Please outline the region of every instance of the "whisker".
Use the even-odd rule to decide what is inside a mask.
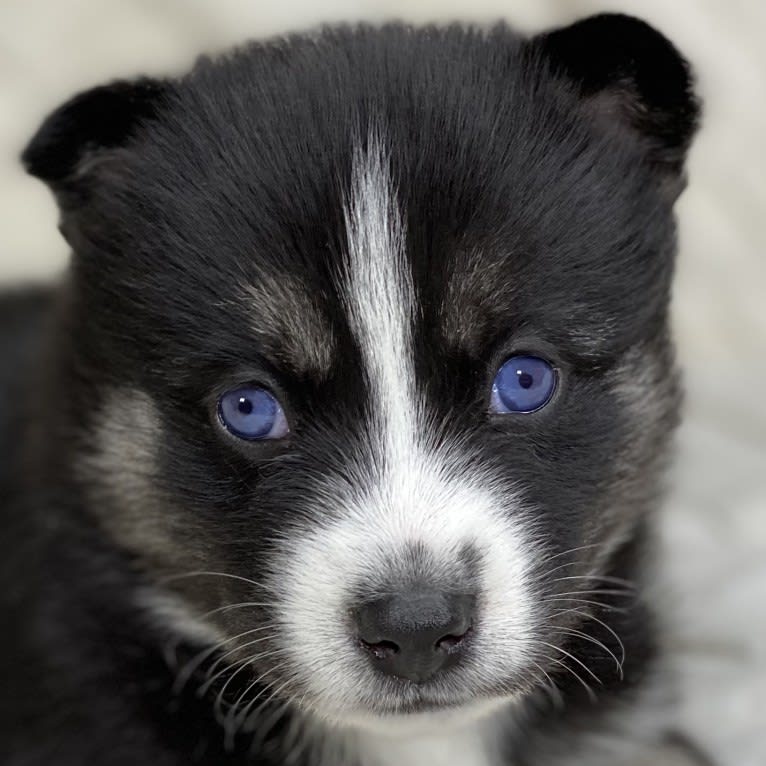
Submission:
[[[256,639],[248,641],[229,650],[216,659],[216,660],[207,671],[206,676],[209,682],[214,680],[221,674],[217,674],[211,677],[218,667],[224,662],[225,658],[230,656],[239,652],[247,647],[255,645],[262,642],[274,639],[277,635],[276,632],[268,635],[260,637]]]
[[[554,560],[563,556],[589,549],[603,547],[607,547],[610,543],[595,543],[576,547],[554,554],[543,559],[539,564],[544,564],[552,560]]]
[[[257,686],[265,677],[289,664],[289,660],[284,660],[263,673],[257,678],[243,691],[232,705],[229,711],[223,720],[225,727],[229,730],[230,725],[234,724],[237,718],[237,708],[247,696],[251,690]],[[219,711],[220,709],[217,705],[215,710]],[[268,685],[264,688],[269,689]]]
[[[269,734],[288,708],[296,702],[297,696],[290,694],[286,700],[273,711],[272,715],[261,721],[252,729],[253,737],[249,751],[251,756],[258,752],[262,749]],[[296,732],[295,727],[286,732],[284,741],[285,751],[289,747],[294,750]],[[261,704],[249,717],[255,724],[265,703]],[[251,725],[245,720],[243,726],[243,731],[247,731]],[[280,693],[287,684],[287,682],[275,692]],[[287,755],[285,763],[290,763]],[[293,676],[289,681],[295,680]]]
[[[277,604],[270,602],[260,602],[248,601],[246,602],[242,602],[220,606],[201,615],[200,619],[204,619],[216,614],[219,613],[247,607],[256,607],[273,608],[278,606]]]
[[[533,660],[532,659],[532,664],[542,673],[547,680],[549,685],[546,689],[549,691],[552,700],[557,710],[563,710],[565,706],[564,699],[561,691],[548,673],[543,667]]]
[[[538,642],[561,653],[575,662],[583,668],[599,685],[604,685],[600,678],[578,658],[566,650],[555,645],[538,639]]]
[[[305,721],[300,717],[296,717],[291,720],[283,740],[284,766],[295,766],[299,763],[306,763],[300,756],[305,752],[307,736]],[[254,735],[250,750],[250,755],[254,756],[257,748],[262,748],[266,738]],[[296,699],[295,695],[290,695],[279,715],[290,705],[296,705]],[[319,758],[323,762],[328,762],[326,758]],[[269,727],[273,728],[274,723],[269,722]]]
[[[218,572],[206,570],[195,571],[165,576],[159,580],[160,584],[194,577],[209,576],[223,577],[240,581],[250,584],[257,588],[263,588],[262,584],[248,578],[238,575],[227,573]]]
[[[223,646],[244,636],[259,632],[273,626],[267,625],[245,631],[232,637],[228,637],[212,646],[205,649],[198,653],[181,668],[177,674],[173,686],[173,692],[176,694],[180,693],[185,685],[194,673],[204,662],[207,658],[211,656]]]
[[[611,595],[627,597],[636,597],[636,591],[631,589],[609,589],[597,588],[595,589],[587,589],[572,591],[555,592],[553,595],[557,596],[576,595]]]
[[[614,660],[620,679],[623,680],[624,676],[622,663],[610,648],[605,645],[604,643],[592,636],[584,632],[568,628],[559,628],[555,631],[580,638],[589,642],[601,648]]]
[[[225,683],[216,696],[213,706],[216,718],[225,725],[226,719],[228,714],[224,714],[223,710],[225,693],[228,686],[231,682],[242,670],[253,662],[266,657],[284,654],[279,650],[274,651],[252,656],[239,663],[239,667]],[[264,673],[252,683],[255,683],[273,670],[273,668]],[[236,709],[237,701],[230,706],[231,709]],[[279,668],[287,662],[286,661],[274,667]],[[252,685],[247,687],[249,690]]]
[[[575,609],[569,609],[568,611],[575,613],[587,619],[594,621],[600,625],[614,637],[620,647],[621,653],[621,666],[626,661],[626,650],[623,642],[614,629],[602,620],[588,613]]]
[[[592,688],[585,681],[582,677],[563,661],[543,653],[542,656],[546,661],[552,662],[562,667],[568,672],[576,678],[586,691],[591,702],[595,703],[599,700]],[[527,642],[548,646],[569,656],[580,664],[579,660],[558,647],[538,639],[527,639]],[[551,679],[554,688],[557,689],[563,705],[564,703],[564,698],[557,684]],[[586,671],[595,677],[597,682],[601,684],[601,682],[588,668],[583,665]],[[544,669],[535,662],[534,664],[545,673]],[[546,672],[546,676],[550,677]]]
[[[578,565],[585,566],[587,563],[576,560],[574,561],[569,561],[562,564],[558,565],[552,569],[543,572],[543,577],[548,577],[554,573],[563,569],[573,566]]]
[[[266,602],[255,602],[249,601],[232,604],[228,604],[214,608],[200,615],[197,619],[202,621],[218,613],[235,609],[247,607],[272,607],[277,605]],[[182,636],[176,637],[172,642],[167,645],[168,653],[172,652],[173,657],[175,657],[177,648],[184,640]]]
[[[241,714],[236,715],[234,720],[235,726],[239,727],[244,725],[250,715],[250,710],[261,695],[270,688],[273,688],[268,697],[260,703],[256,709],[251,714],[255,718],[282,690],[295,680],[295,676],[291,676],[275,689],[273,684],[264,687],[264,690],[255,696],[251,702],[247,704]]]
[[[566,598],[552,598],[540,600],[549,603],[555,603],[559,602],[564,603],[574,603],[585,604],[601,608],[607,611],[611,611],[625,613],[625,608],[614,607],[603,602],[593,600],[568,597]],[[565,613],[563,612],[559,612],[555,616]]]
[[[553,579],[553,582],[558,582],[572,580],[588,580],[598,582],[598,581],[622,585],[627,588],[635,590],[637,586],[632,582],[622,578],[605,575],[569,575]]]
[[[585,689],[591,702],[595,704],[598,700],[597,696],[591,687],[584,681],[580,675],[575,672],[572,668],[562,661],[555,658],[547,658],[551,661],[561,666],[575,677]]]
[[[200,686],[198,690],[198,695],[203,696],[217,680],[228,672],[236,667],[241,669],[249,663],[274,653],[267,651],[263,653],[250,654],[245,658],[228,663],[222,668],[212,675],[213,669],[209,670],[205,680]],[[234,651],[239,651],[239,649],[260,641],[249,642],[241,647],[237,647]],[[273,637],[269,636],[262,640],[266,640]],[[232,679],[227,679],[227,683]]]
[[[240,715],[236,725],[238,730],[245,732],[252,733],[254,738],[264,739],[273,725],[281,716],[288,707],[295,702],[297,696],[290,694],[288,698],[275,708],[270,716],[264,719],[259,719],[259,714],[262,709],[270,700],[265,701],[259,705],[257,709],[250,714],[243,711],[244,715]],[[283,688],[293,681],[297,680],[297,674],[294,674],[283,683],[281,688],[277,689],[277,693]],[[275,684],[272,681],[267,688],[274,688]]]

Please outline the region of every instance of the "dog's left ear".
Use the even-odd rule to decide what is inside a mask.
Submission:
[[[646,148],[649,160],[670,180],[674,178],[681,181],[686,154],[698,124],[700,107],[693,90],[693,81],[689,65],[669,40],[652,27],[636,18],[619,14],[604,14],[587,18],[569,26],[533,37],[530,43],[533,51],[538,52],[550,62],[554,71],[574,82],[583,98],[599,119],[609,120],[637,133]],[[670,185],[680,187],[683,182]]]

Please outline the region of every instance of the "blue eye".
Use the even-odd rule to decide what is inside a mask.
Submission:
[[[237,437],[248,440],[259,440],[278,439],[284,437],[289,431],[287,420],[279,401],[269,392],[262,388],[245,386],[224,393],[220,398],[218,404],[218,412],[220,420],[227,430]]]
[[[527,413],[540,409],[550,401],[555,390],[557,378],[556,370],[547,361],[535,356],[520,355],[511,357],[501,366],[493,382],[490,405],[490,411],[496,413],[520,412]]]

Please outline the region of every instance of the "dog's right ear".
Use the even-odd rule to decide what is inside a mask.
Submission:
[[[80,180],[86,175],[89,164],[111,149],[124,146],[142,125],[156,116],[166,99],[170,86],[166,81],[143,78],[133,81],[119,81],[83,92],[62,105],[47,117],[22,154],[22,162],[30,174],[44,181],[57,193],[68,188],[75,188]]]

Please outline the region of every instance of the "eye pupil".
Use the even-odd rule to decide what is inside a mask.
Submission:
[[[518,382],[521,387],[525,389],[529,389],[533,385],[534,381],[533,376],[529,373],[521,370],[517,370]]]
[[[253,410],[253,404],[251,400],[243,396],[244,397],[240,397],[238,404],[238,411],[245,415],[250,415]]]

